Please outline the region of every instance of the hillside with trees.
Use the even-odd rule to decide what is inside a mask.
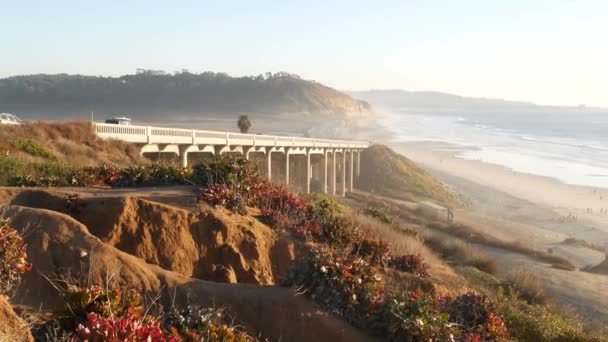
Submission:
[[[0,79],[0,112],[12,112],[26,118],[56,119],[80,117],[93,111],[102,114],[124,114],[139,118],[161,118],[167,115],[194,118],[201,114],[268,113],[301,113],[351,115],[365,115],[371,111],[370,105],[317,82],[303,79],[296,75],[285,73],[268,73],[256,76],[232,77],[224,73],[206,72],[197,74],[186,71],[170,74],[160,71],[138,69],[137,74],[113,77],[74,75],[63,74],[51,75],[43,74],[19,76]]]

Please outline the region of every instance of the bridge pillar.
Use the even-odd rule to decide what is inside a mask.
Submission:
[[[353,192],[353,177],[354,171],[353,173],[354,161],[354,152],[352,149],[350,152],[350,166],[349,170],[350,174],[349,181],[349,192]]]
[[[266,153],[267,169],[267,177],[270,182],[272,179],[272,148],[268,148]]]
[[[306,175],[306,193],[310,193],[310,187],[312,174],[311,169],[311,159],[310,148],[307,148],[306,151],[306,170],[307,168]]]
[[[357,151],[357,169],[356,176],[359,177],[360,173],[360,152],[362,151],[358,150]]]
[[[289,153],[290,149],[289,148],[285,148],[285,157],[286,175],[286,185],[289,185],[289,160],[290,162]]]
[[[342,189],[341,196],[345,197],[346,193],[346,151],[347,150],[343,149],[342,154]]]
[[[179,155],[181,159],[181,166],[185,168],[186,167],[188,166],[188,148],[192,147],[188,145],[180,145],[178,146],[179,150]]]
[[[252,149],[252,147],[244,147],[243,150],[243,157],[246,159],[244,160],[249,160],[249,154]]]
[[[324,158],[323,177],[323,187],[322,192],[326,194],[328,193],[328,153],[329,153],[328,149],[324,149],[324,153],[323,154]]]
[[[332,194],[335,195],[336,195],[336,190],[337,186],[336,181],[336,168],[337,160],[336,151],[334,148],[333,153],[333,163],[332,182]]]

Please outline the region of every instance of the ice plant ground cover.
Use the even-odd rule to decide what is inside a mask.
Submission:
[[[309,256],[293,264],[286,285],[296,287],[325,308],[343,317],[354,325],[390,339],[411,341],[456,339],[469,341],[480,340],[505,340],[508,336],[507,330],[501,318],[493,312],[491,305],[479,306],[488,302],[487,298],[474,293],[454,299],[446,297],[440,299],[418,291],[393,293],[385,293],[385,277],[390,268],[422,277],[428,277],[429,267],[419,255],[391,255],[389,243],[366,234],[343,213],[339,205],[329,198],[303,198],[291,192],[283,186],[271,183],[260,177],[242,162],[230,162],[222,158],[216,162],[205,166],[207,174],[200,199],[212,205],[220,205],[239,213],[239,208],[230,204],[234,197],[241,198],[240,202],[258,208],[274,229],[289,231],[300,238],[311,242]],[[368,215],[391,224],[389,217],[378,212],[370,211]]]
[[[6,220],[0,220],[0,295],[10,295],[11,293],[20,282],[23,274],[31,269],[31,265],[26,260],[27,257],[26,248],[22,238],[15,229],[12,228]]]
[[[231,319],[220,309],[191,306],[181,309],[160,307],[160,312],[152,316],[150,307],[145,307],[139,292],[132,290],[111,289],[107,291],[99,286],[81,287],[70,285],[64,291],[63,306],[56,309],[52,318],[36,329],[35,335],[42,339],[75,341],[148,342],[192,342],[199,341],[222,342],[237,342],[258,341],[231,324]]]
[[[129,186],[195,184],[201,187],[199,199],[213,206],[222,206],[240,214],[246,213],[246,207],[258,207],[263,219],[274,229],[291,233],[309,248],[308,256],[294,262],[285,285],[293,286],[326,309],[339,315],[352,324],[370,333],[400,341],[441,340],[474,341],[516,339],[527,341],[607,341],[605,335],[588,331],[579,322],[555,313],[545,306],[528,304],[515,292],[510,290],[491,296],[470,292],[455,297],[437,296],[431,292],[398,290],[387,286],[387,274],[397,272],[428,281],[433,269],[420,255],[401,250],[393,255],[390,244],[366,233],[365,224],[354,220],[333,199],[322,197],[302,197],[279,185],[271,183],[259,176],[253,164],[238,158],[220,156],[212,162],[187,169],[163,164],[152,164],[122,169],[109,165],[93,168],[43,170],[44,177],[18,177],[14,179],[16,185],[94,185]],[[159,316],[143,315],[138,304],[138,293],[133,291],[102,290],[93,286],[66,290],[65,307],[59,308],[47,325],[34,327],[33,332],[36,337],[48,338],[51,331],[59,332],[69,340],[94,340],[98,335],[113,336],[116,341],[249,341],[255,339],[234,327],[216,309],[192,307],[181,309],[173,308]],[[29,269],[23,242],[4,222],[0,227],[0,257],[0,279],[10,279],[9,289],[19,282],[20,276]],[[404,228],[384,211],[372,208],[361,213],[427,244],[417,231]],[[74,204],[75,199],[69,199],[67,204]]]

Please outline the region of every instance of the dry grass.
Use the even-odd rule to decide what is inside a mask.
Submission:
[[[422,199],[429,199],[448,206],[459,206],[459,201],[457,197],[450,189],[437,179],[408,159],[385,146],[376,144],[365,150],[361,154],[361,165],[360,176],[357,180],[357,187],[364,190],[408,201]]]
[[[387,213],[395,216],[408,223],[423,225],[429,221],[422,215],[418,214],[414,211],[404,206],[397,204],[394,202],[382,199],[369,194],[352,192],[347,193],[347,197],[359,203],[363,208],[370,207],[381,210]]]
[[[590,243],[590,242],[584,240],[573,238],[566,238],[565,240],[560,243],[564,245],[579,246],[591,249],[600,252],[604,253],[605,250],[603,246],[599,244]]]
[[[571,262],[564,258],[541,251],[534,250],[528,247],[524,246],[517,242],[504,241],[480,232],[469,226],[461,224],[447,224],[439,222],[432,222],[426,225],[428,228],[443,232],[451,235],[459,237],[467,241],[510,251],[526,255],[551,264],[553,267],[566,270],[575,270],[576,268]]]
[[[495,262],[492,260],[484,253],[478,249],[464,242],[455,240],[449,240],[434,234],[426,234],[424,237],[425,244],[442,257],[449,260],[452,260],[458,264],[465,266],[472,266],[482,271],[493,275],[497,275],[498,268]]]
[[[430,278],[422,278],[402,272],[388,272],[386,282],[386,288],[397,291],[402,290],[422,290],[431,293],[456,295],[465,292],[469,290],[466,280],[462,277],[458,275],[418,238],[409,234],[404,230],[400,230],[394,226],[386,224],[360,213],[349,207],[344,207],[344,214],[365,233],[390,243],[390,250],[393,255],[404,255],[409,254],[420,255],[429,267]]]
[[[506,280],[511,287],[517,292],[519,296],[530,304],[539,304],[546,305],[552,302],[551,296],[547,293],[540,280],[533,272],[523,268],[519,268],[511,271],[506,275]]]
[[[474,228],[463,224],[448,224],[435,218],[428,216],[421,211],[412,209],[394,202],[378,198],[370,195],[353,193],[355,194],[348,194],[350,198],[369,206],[380,208],[385,211],[400,218],[406,222],[425,226],[430,229],[449,234],[470,242],[498,248],[526,255],[548,263],[557,268],[567,270],[575,270],[576,268],[571,262],[564,258],[542,251],[538,251],[522,245],[516,242],[504,241],[487,234],[480,232]]]
[[[51,123],[40,122],[14,126],[4,125],[0,126],[0,150],[2,154],[11,156],[22,162],[30,162],[49,163],[48,159],[19,148],[15,141],[27,141],[34,145],[39,146],[56,156],[57,162],[67,164],[74,167],[87,166],[97,166],[104,163],[112,163],[121,166],[126,166],[136,163],[142,163],[146,160],[140,156],[138,150],[135,146],[121,142],[104,140],[97,138],[90,122],[79,122]]]
[[[421,255],[429,264],[432,262],[439,262],[439,259],[419,240],[415,237],[400,231],[390,225],[386,224],[346,207],[345,214],[354,224],[370,235],[391,243],[391,253],[395,255],[403,255],[410,254]]]

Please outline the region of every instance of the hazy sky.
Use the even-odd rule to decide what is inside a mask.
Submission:
[[[536,0],[354,1],[309,0],[249,1],[131,1],[54,1],[0,0],[0,77],[34,73],[76,73],[98,75],[117,75],[133,73],[138,67],[171,71],[187,68],[192,71],[223,71],[233,75],[259,74],[268,71],[289,71],[340,89],[353,90],[395,88],[414,90],[435,90],[480,97],[496,97],[550,104],[582,104],[608,106],[608,0]]]

